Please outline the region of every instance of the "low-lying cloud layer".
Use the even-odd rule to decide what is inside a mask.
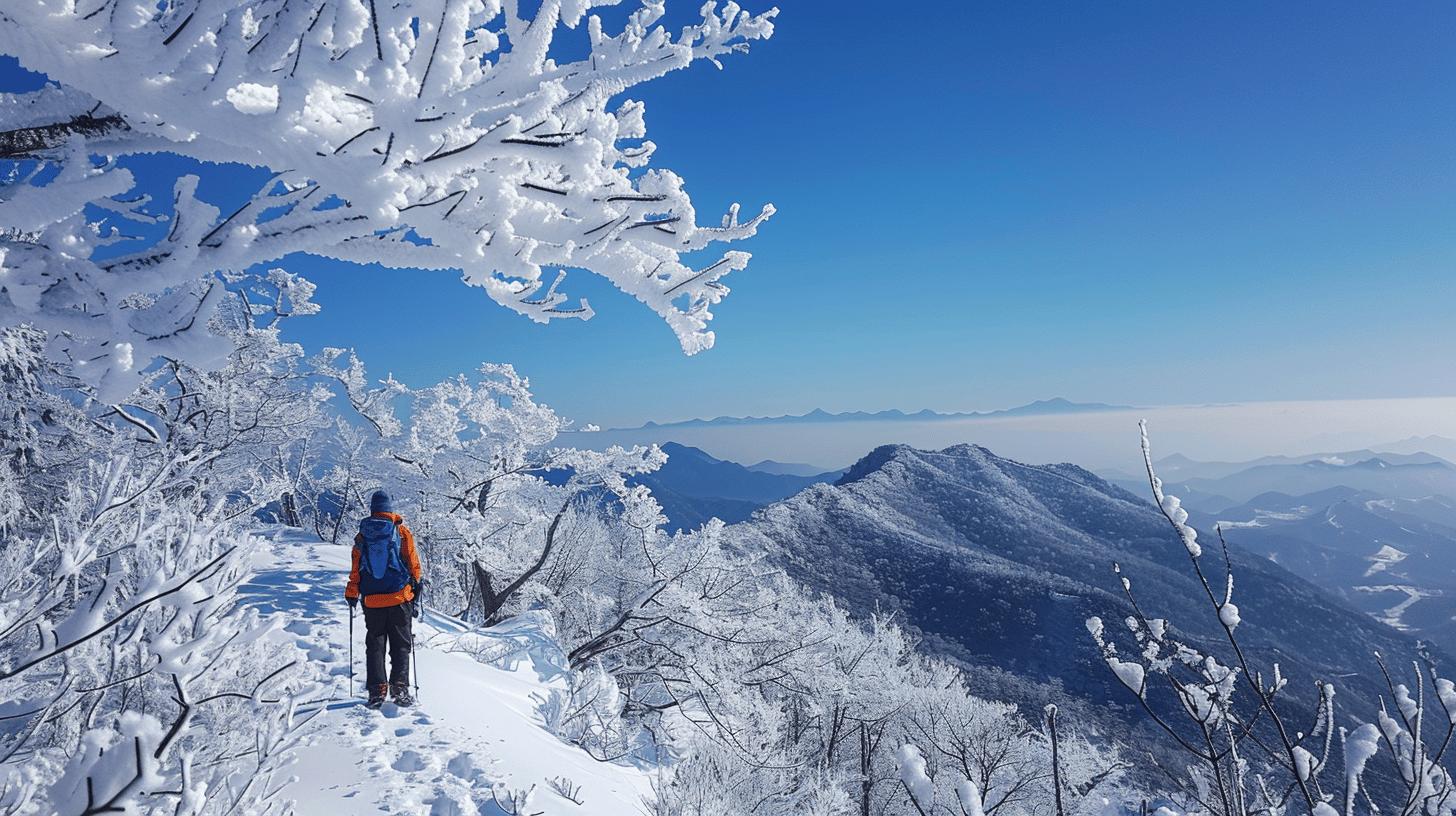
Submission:
[[[1199,460],[1239,461],[1272,454],[1300,455],[1368,448],[1380,449],[1413,437],[1433,435],[1456,438],[1456,398],[1279,402],[1200,406],[1179,406],[1078,414],[966,420],[772,424],[722,427],[648,429],[567,435],[572,444],[586,447],[671,441],[699,447],[718,457],[748,463],[769,459],[816,464],[827,469],[844,467],[878,445],[899,442],[923,448],[939,448],[960,443],[982,444],[1001,455],[1033,463],[1065,461],[1096,469],[1116,469],[1136,474],[1140,466],[1136,420],[1149,420],[1156,457],[1178,452]]]

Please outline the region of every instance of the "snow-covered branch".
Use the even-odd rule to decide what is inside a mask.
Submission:
[[[0,326],[26,322],[67,339],[60,347],[114,403],[152,359],[221,353],[198,337],[220,293],[212,285],[186,286],[214,272],[241,272],[297,252],[400,269],[455,270],[497,302],[534,320],[590,317],[591,307],[558,291],[564,269],[583,269],[602,276],[658,313],[690,354],[712,346],[711,309],[728,292],[720,279],[747,264],[748,254],[729,250],[697,263],[697,252],[752,236],[773,207],[741,221],[736,204],[717,224],[700,225],[682,179],[667,170],[645,169],[652,155],[641,102],[618,99],[631,88],[702,60],[714,62],[772,34],[776,9],[753,15],[732,2],[703,6],[701,21],[672,35],[660,22],[665,6],[646,0],[611,34],[588,0],[546,0],[526,19],[515,2],[448,0],[281,0],[74,3],[69,0],[41,0],[0,9],[0,49],[57,84],[33,93],[0,98],[0,155],[63,168],[60,175],[18,177],[0,191],[0,217],[9,302],[0,303]],[[196,180],[180,178],[171,203],[154,210],[131,193],[133,178],[110,159],[155,151],[266,168],[275,175],[228,215],[196,199]],[[97,251],[113,241],[116,221],[172,219],[167,235],[119,257]],[[560,63],[553,55],[559,31],[588,27],[590,54]]]

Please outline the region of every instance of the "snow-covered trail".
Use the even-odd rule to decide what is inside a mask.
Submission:
[[[578,748],[561,741],[545,728],[536,710],[544,696],[565,685],[564,662],[544,620],[527,617],[491,630],[472,630],[453,618],[432,612],[415,627],[420,689],[418,706],[405,710],[388,703],[378,712],[363,707],[363,615],[354,618],[356,679],[349,690],[349,614],[341,594],[348,570],[349,547],[326,544],[297,530],[275,529],[270,549],[259,556],[256,575],[243,590],[247,602],[265,611],[285,614],[285,633],[332,677],[335,698],[306,726],[307,738],[292,773],[299,778],[285,790],[303,816],[383,813],[464,816],[509,814],[496,801],[507,802],[511,791],[535,789],[525,813],[624,816],[646,812],[644,799],[651,791],[649,771],[625,765],[598,762]],[[563,779],[580,788],[575,803],[552,788],[552,779]]]

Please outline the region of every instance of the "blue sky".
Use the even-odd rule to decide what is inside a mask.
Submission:
[[[725,280],[734,291],[716,310],[717,348],[689,359],[651,312],[584,272],[569,276],[567,289],[590,298],[598,317],[537,327],[445,274],[392,272],[300,259],[288,265],[318,282],[323,315],[294,322],[293,337],[310,348],[354,345],[375,372],[423,385],[486,360],[511,362],[531,377],[537,394],[576,420],[610,426],[697,416],[888,408],[994,408],[1051,396],[1134,404],[1456,395],[1456,115],[1456,5],[1438,2],[1383,4],[924,3],[889,12],[890,3],[784,2],[775,37],[718,71],[705,64],[640,89],[659,165],[683,174],[705,221],[736,200],[750,211],[771,200],[780,212],[746,248],[756,256],[749,269]],[[237,175],[213,167],[204,181],[223,192]]]

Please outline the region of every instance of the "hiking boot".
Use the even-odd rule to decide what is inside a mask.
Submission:
[[[381,684],[370,688],[367,704],[367,707],[376,709],[380,707],[385,701],[388,688],[387,684]]]
[[[414,705],[414,700],[406,684],[395,684],[390,687],[390,696],[395,704],[402,707],[409,707]]]

